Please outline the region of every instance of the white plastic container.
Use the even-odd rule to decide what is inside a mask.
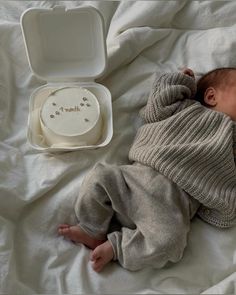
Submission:
[[[56,151],[85,149],[97,148],[105,146],[109,143],[113,135],[112,106],[111,95],[108,89],[104,86],[94,81],[94,79],[102,75],[106,68],[106,47],[104,33],[104,25],[102,16],[99,11],[92,7],[82,7],[71,9],[67,9],[61,6],[57,6],[51,9],[37,8],[31,8],[25,11],[21,17],[21,25],[29,64],[33,73],[40,78],[46,81],[46,84],[36,89],[32,94],[30,98],[28,124],[28,140],[32,147],[41,151],[48,151],[52,152]],[[42,127],[40,114],[43,104],[52,91],[63,88],[64,87],[82,87],[96,97],[99,104],[102,118],[102,130],[101,135],[97,142],[93,144],[87,144],[80,141],[77,146],[76,139],[73,144],[66,142],[58,142],[57,140],[49,144],[45,137],[45,132]]]

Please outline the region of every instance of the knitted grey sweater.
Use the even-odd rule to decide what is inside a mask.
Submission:
[[[139,128],[135,139],[129,153],[129,157],[131,161],[136,161],[152,167],[173,181],[202,204],[197,212],[203,220],[220,227],[229,227],[236,223],[236,169],[233,151],[235,147],[236,137],[236,125],[228,116],[220,112],[215,111],[205,107],[193,99],[196,91],[196,84],[193,78],[181,73],[176,73],[172,74],[166,74],[155,80],[146,106],[140,111],[141,117],[145,120],[145,124]]]

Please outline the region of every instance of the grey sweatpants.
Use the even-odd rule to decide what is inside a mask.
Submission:
[[[151,266],[159,268],[164,266],[168,261],[172,262],[176,262],[181,259],[185,247],[187,243],[187,237],[190,227],[190,220],[196,212],[200,204],[166,177],[150,167],[135,163],[131,165],[115,166],[111,165],[97,164],[85,178],[82,184],[79,196],[75,204],[75,212],[81,226],[89,235],[99,239],[106,235],[108,239],[111,243],[114,251],[114,260],[118,260],[123,267],[130,270],[137,270],[147,266]]]

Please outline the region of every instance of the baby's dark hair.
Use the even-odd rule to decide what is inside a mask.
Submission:
[[[202,104],[206,106],[209,106],[205,103],[204,99],[204,95],[207,88],[212,87],[218,87],[223,86],[227,84],[228,79],[227,79],[232,71],[236,71],[236,68],[230,67],[226,67],[222,68],[218,68],[211,71],[210,71],[200,78],[197,83],[197,92],[195,98],[198,101]]]

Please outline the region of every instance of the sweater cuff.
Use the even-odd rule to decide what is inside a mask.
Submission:
[[[176,85],[181,85],[185,86],[189,88],[191,92],[191,97],[189,98],[193,98],[195,96],[197,88],[196,86],[196,82],[194,78],[181,72],[178,72],[174,73],[169,73],[162,75],[159,79],[155,79],[155,83],[154,81],[155,86],[160,85],[160,83],[163,87],[167,86]]]

